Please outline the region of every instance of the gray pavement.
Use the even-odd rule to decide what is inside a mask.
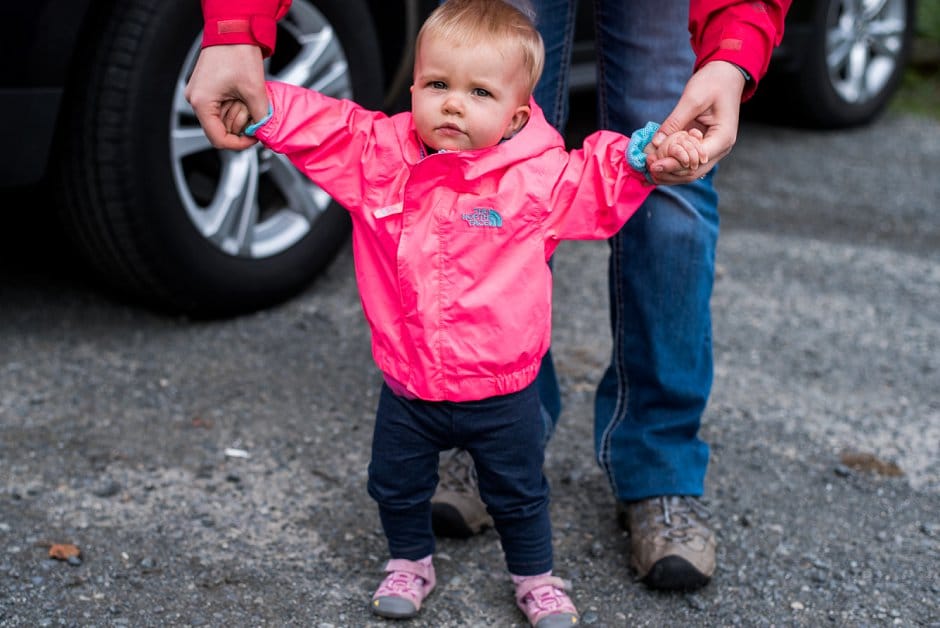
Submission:
[[[552,483],[557,572],[572,581],[585,626],[940,626],[940,141],[940,124],[919,118],[888,116],[872,127],[830,134],[746,124],[721,176],[723,224],[713,305],[717,379],[702,433],[714,448],[706,496],[719,537],[719,569],[711,585],[694,594],[658,594],[633,581],[626,562],[628,542],[614,521],[612,497],[592,457],[592,392],[609,356],[604,243],[565,243],[556,257],[555,351],[565,396],[565,413],[548,452],[547,472]],[[228,321],[200,322],[165,318],[108,300],[48,257],[50,252],[28,244],[1,259],[0,310],[0,626],[384,626],[365,607],[385,558],[384,542],[365,481],[377,384],[347,251],[308,291],[278,308]],[[520,626],[494,532],[468,541],[440,541],[436,562],[440,585],[413,626]],[[77,565],[47,558],[52,543],[72,543],[82,550]]]

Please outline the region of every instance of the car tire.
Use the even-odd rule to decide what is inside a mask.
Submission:
[[[900,85],[910,54],[915,32],[915,0],[887,0],[876,13],[866,12],[862,3],[842,0],[819,0],[813,3],[808,24],[802,25],[806,34],[801,40],[800,63],[775,73],[774,67],[761,85],[751,107],[759,118],[777,123],[808,127],[837,129],[868,124],[882,113]]]
[[[98,17],[99,25],[84,41],[93,53],[70,87],[65,130],[61,137],[59,172],[64,223],[80,254],[109,286],[149,306],[169,312],[199,317],[231,316],[269,306],[294,295],[327,267],[349,236],[348,213],[314,186],[292,197],[319,198],[319,208],[302,216],[283,210],[274,219],[257,208],[250,228],[269,236],[277,225],[292,224],[262,251],[200,230],[197,218],[219,195],[226,163],[255,164],[241,183],[260,197],[268,190],[266,201],[276,209],[290,208],[290,201],[258,183],[259,160],[278,158],[258,147],[239,153],[215,150],[207,145],[195,155],[177,156],[173,133],[185,132],[196,142],[198,123],[182,97],[187,63],[195,63],[202,20],[198,3],[190,0],[123,0]],[[373,109],[381,105],[383,84],[379,54],[368,10],[362,0],[295,0],[293,8],[324,19],[344,55],[349,77],[344,94]],[[275,61],[285,39],[279,30]]]

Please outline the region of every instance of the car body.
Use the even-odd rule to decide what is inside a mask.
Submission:
[[[788,14],[783,42],[775,51],[769,71],[755,97],[745,110],[767,120],[785,124],[831,129],[851,127],[869,123],[882,113],[899,86],[910,56],[916,21],[916,0],[806,0],[794,2]]]
[[[195,0],[13,0],[0,6],[0,17],[8,27],[0,58],[0,114],[6,122],[7,150],[1,154],[0,186],[38,184],[54,192],[64,229],[94,273],[120,294],[157,309],[196,316],[225,316],[267,307],[295,294],[326,268],[348,236],[349,222],[346,212],[281,158],[259,147],[236,153],[211,148],[182,94],[198,53],[201,15]],[[899,82],[913,36],[914,0],[819,0],[793,3],[784,39],[758,97],[777,120],[833,127],[867,123],[881,112]],[[413,40],[422,19],[436,4],[433,0],[294,0],[289,14],[279,25],[277,50],[267,66],[269,75],[390,112],[407,107]],[[590,88],[593,78],[590,3],[582,1],[571,88]]]

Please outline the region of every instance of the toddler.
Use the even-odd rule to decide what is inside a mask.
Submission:
[[[390,552],[386,576],[371,599],[372,612],[389,618],[413,617],[435,585],[430,500],[438,480],[439,452],[459,446],[473,457],[481,494],[499,534],[518,605],[532,625],[542,628],[576,625],[579,614],[553,569],[548,483],[543,472],[545,428],[534,380],[550,341],[551,273],[547,262],[562,239],[605,239],[615,234],[651,192],[646,162],[671,157],[681,168],[694,168],[706,160],[698,132],[674,134],[656,151],[646,147],[656,127],[652,124],[629,137],[602,130],[588,137],[580,149],[566,152],[562,138],[546,121],[531,95],[545,61],[542,41],[527,12],[503,0],[447,0],[427,19],[417,38],[411,111],[391,117],[293,85],[268,83],[269,115],[245,129],[269,148],[283,155],[351,212],[356,273],[364,312],[371,329],[373,357],[384,378],[374,429],[367,491],[376,501]],[[223,106],[223,119],[229,131],[243,130],[250,121],[243,103],[234,100]]]

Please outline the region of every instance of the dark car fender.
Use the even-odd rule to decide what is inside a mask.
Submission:
[[[31,2],[12,0],[0,5],[0,23],[7,27],[0,44],[0,117],[5,123],[4,134],[11,149],[0,153],[0,185],[32,184],[40,180],[46,169],[71,65],[80,57],[79,39],[90,12],[91,0],[35,0]]]
[[[5,121],[5,137],[12,150],[3,151],[0,161],[0,186],[31,185],[41,181],[48,168],[63,106],[67,106],[69,85],[77,65],[88,62],[85,38],[94,37],[99,19],[106,18],[115,1],[91,0],[6,0],[0,4],[0,23],[8,27],[0,41],[0,119]],[[368,0],[379,35],[386,83],[384,108],[391,111],[407,107],[414,39],[421,21],[436,3],[432,0]]]

